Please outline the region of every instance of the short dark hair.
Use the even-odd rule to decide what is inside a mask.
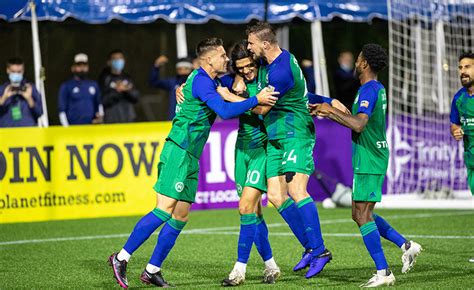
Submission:
[[[112,55],[115,54],[119,53],[125,56],[124,52],[122,51],[124,50],[119,49],[115,49],[111,51],[110,51],[108,55],[108,59],[111,59]]]
[[[370,43],[372,44],[367,44],[363,46],[362,51],[362,57],[366,60],[370,67],[373,72],[377,74],[378,73],[385,68],[388,64],[388,58],[386,50],[381,46],[377,44],[374,44]]]
[[[465,58],[474,59],[474,53],[471,51],[466,51],[464,52],[460,55],[458,60],[460,61]]]
[[[252,34],[256,34],[256,35],[261,41],[265,41],[269,42],[273,44],[277,43],[276,33],[274,29],[269,23],[265,22],[257,22],[256,24],[248,26],[246,33],[247,35]]]
[[[214,37],[213,38],[209,38],[201,41],[202,42],[199,42],[196,48],[196,54],[199,58],[200,57],[211,50],[213,50],[220,46],[223,46],[223,42],[222,39]]]
[[[13,57],[9,59],[8,59],[6,64],[7,66],[7,67],[11,65],[24,65],[24,60],[19,57]]]
[[[234,72],[237,72],[238,70],[236,66],[236,61],[241,59],[248,58],[248,57],[252,58],[252,54],[247,48],[248,44],[248,40],[242,40],[234,45],[234,46],[231,53],[231,62],[232,68]]]

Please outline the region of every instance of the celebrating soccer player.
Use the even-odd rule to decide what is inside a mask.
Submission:
[[[464,160],[467,170],[468,184],[472,194],[474,197],[474,52],[464,52],[459,58],[459,65],[458,65],[460,80],[463,87],[455,95],[452,102],[450,118],[451,124],[450,130],[453,137],[457,142],[463,140],[464,144]],[[469,262],[474,263],[474,258],[470,258]]]
[[[226,72],[226,66],[229,60],[223,47],[222,39],[212,38],[200,42],[197,47],[197,54],[200,60],[201,67],[191,73],[183,89],[185,101],[177,107],[177,114],[173,121],[172,129],[167,138],[161,154],[158,166],[158,180],[154,187],[157,194],[156,208],[146,215],[138,222],[123,248],[118,254],[114,253],[109,258],[109,262],[113,269],[114,276],[121,287],[128,288],[126,270],[129,259],[136,249],[142,245],[159,226],[165,223],[159,234],[157,244],[150,260],[140,278],[145,284],[153,284],[160,287],[169,287],[168,283],[163,279],[160,267],[174,245],[179,234],[186,224],[191,204],[194,202],[197,189],[199,167],[198,162],[217,114],[224,119],[233,118],[260,104],[270,106],[275,105],[277,92],[264,91],[241,102],[233,103],[226,103],[216,91],[219,82],[218,75]]]
[[[264,87],[268,85],[274,87],[276,91],[280,92],[279,99],[275,105],[264,118],[264,124],[268,136],[266,169],[269,201],[274,205],[300,242],[306,249],[300,262],[295,266],[294,272],[310,266],[305,278],[310,278],[318,274],[332,258],[331,254],[325,247],[322,237],[317,209],[306,188],[310,174],[314,171],[313,150],[315,139],[314,123],[307,109],[308,99],[306,95],[306,83],[302,72],[295,57],[287,51],[279,47],[274,29],[267,23],[260,22],[252,26],[247,30],[248,40],[248,48],[253,54],[255,61],[260,62],[263,69],[259,70],[259,78]]]
[[[406,273],[413,267],[416,258],[422,249],[420,245],[412,241],[408,241],[394,229],[381,217],[373,213],[376,202],[381,202],[382,186],[388,165],[389,151],[386,139],[386,109],[387,103],[385,89],[381,83],[377,81],[377,74],[386,67],[388,60],[386,52],[381,46],[374,44],[367,44],[363,48],[356,62],[356,73],[362,85],[357,94],[352,110],[353,115],[346,114],[325,104],[311,106],[312,114],[327,117],[347,127],[352,129],[353,151],[352,159],[354,174],[352,201],[352,218],[358,225],[366,247],[375,263],[378,273],[360,287],[375,287],[395,284],[395,277],[389,269],[382,247],[380,237],[381,235],[401,248],[403,252],[402,259],[403,264],[402,273]]]

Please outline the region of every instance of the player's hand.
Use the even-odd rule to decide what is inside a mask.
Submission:
[[[236,92],[237,95],[239,95],[246,91],[246,85],[242,77],[238,76],[236,76],[234,80],[233,86],[232,88],[234,92]]]
[[[168,62],[168,58],[166,56],[163,55],[159,56],[159,57],[155,59],[154,65],[155,67],[159,67],[167,63]]]
[[[341,111],[346,114],[351,114],[350,110],[342,104],[339,100],[335,99],[334,98],[331,102],[331,106]]]
[[[266,88],[262,90],[261,90],[259,94],[257,94],[258,103],[261,105],[274,106],[276,103],[278,99],[278,98],[274,96],[281,94],[278,92],[272,91]]]
[[[183,84],[176,88],[175,92],[176,96],[176,100],[177,104],[182,104],[184,101],[185,100],[183,92],[184,84],[183,82]]]
[[[311,104],[309,105],[310,113],[312,116],[327,117],[328,117],[331,112],[332,107],[328,104],[327,103],[323,103],[321,104]]]
[[[216,90],[221,96],[225,101],[232,101],[229,98],[229,96],[231,93],[227,87],[219,86],[218,86]]]
[[[451,127],[451,133],[453,137],[456,141],[461,141],[463,138],[464,133],[460,125],[452,124]]]

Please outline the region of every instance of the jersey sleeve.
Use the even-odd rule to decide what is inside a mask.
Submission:
[[[232,88],[234,80],[234,76],[230,74],[227,74],[220,78],[219,79],[222,86],[227,87],[230,91]]]
[[[328,97],[323,96],[311,93],[312,92],[307,92],[307,96],[310,104],[317,104],[326,103],[331,104],[331,103],[333,99]]]
[[[376,91],[371,87],[367,87],[363,89],[362,89],[359,95],[358,105],[358,109],[357,113],[362,113],[366,114],[370,117],[373,112],[374,109],[378,98],[378,95]]]
[[[206,105],[219,115],[222,119],[230,119],[236,117],[254,107],[258,105],[258,101],[256,97],[252,97],[240,102],[230,103],[224,101],[221,96],[217,93],[215,85],[211,79],[198,76],[194,79],[192,91],[194,96],[198,98],[202,101],[206,103]]]
[[[451,106],[450,119],[450,121],[452,124],[461,125],[459,111],[456,105],[457,99],[458,101],[459,96],[457,93],[453,99]]]
[[[294,81],[293,76],[289,63],[283,66],[277,68],[279,69],[274,69],[270,70],[268,77],[268,84],[274,87],[276,91],[280,93],[277,97],[280,98],[288,92],[294,85]]]

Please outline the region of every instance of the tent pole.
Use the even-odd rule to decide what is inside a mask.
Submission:
[[[326,62],[324,50],[323,38],[321,25],[321,21],[315,21],[311,23],[311,31],[312,45],[315,81],[316,81],[316,93],[325,96],[329,96],[329,89],[327,73]]]
[[[31,11],[31,23],[33,46],[34,66],[34,70],[35,84],[37,88],[41,95],[42,103],[43,115],[39,117],[38,121],[38,125],[42,127],[49,127],[48,114],[46,100],[44,84],[44,73],[42,65],[41,56],[39,37],[38,24],[36,12],[36,6],[33,0],[29,4]]]
[[[179,58],[183,58],[188,56],[187,42],[186,35],[186,28],[184,23],[180,23],[176,25],[176,35],[177,53],[177,57]]]

